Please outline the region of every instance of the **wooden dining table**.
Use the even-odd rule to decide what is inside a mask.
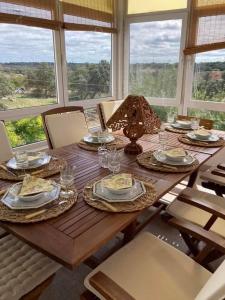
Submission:
[[[128,241],[132,236],[137,218],[147,210],[128,213],[123,213],[107,212],[96,209],[88,205],[83,198],[83,187],[90,181],[109,174],[108,170],[99,167],[97,153],[81,149],[77,144],[73,144],[61,148],[49,151],[53,156],[66,159],[68,163],[76,167],[75,185],[78,192],[78,201],[70,210],[57,217],[50,220],[32,224],[18,224],[6,222],[1,222],[0,225],[7,231],[11,233],[41,252],[45,254],[69,269],[73,269],[80,264],[87,261],[91,257],[102,247],[120,232],[124,232],[124,241]],[[148,170],[138,165],[135,156],[122,153],[121,162],[121,171],[126,172],[130,172],[143,178],[145,182],[149,182],[154,184],[157,196],[155,200],[156,205],[158,200],[179,183],[192,173],[168,173]],[[209,159],[218,152],[221,148],[200,149],[188,146],[188,151],[199,161],[199,165],[194,172]],[[157,135],[146,135],[139,141],[145,151],[158,149]],[[5,188],[11,184],[9,181],[0,181],[0,189]],[[175,144],[177,135],[172,133],[171,136]],[[120,136],[127,143],[127,138]],[[58,180],[59,174],[53,177]]]

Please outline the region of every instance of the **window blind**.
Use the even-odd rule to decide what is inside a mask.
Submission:
[[[34,26],[55,29],[59,28],[60,24],[57,20],[57,0],[0,0],[0,20],[1,22],[18,24]]]
[[[186,49],[184,49],[184,54],[187,55],[203,52],[215,50],[225,48],[225,0],[192,0],[191,5],[190,27],[189,36]]]
[[[153,12],[161,11],[174,10],[187,8],[187,0],[171,0],[167,1],[163,0],[128,0],[128,14],[137,14]]]
[[[61,7],[63,15],[64,28],[70,30],[83,30],[109,32],[116,32],[115,19],[114,11],[115,11],[115,0],[61,0]]]

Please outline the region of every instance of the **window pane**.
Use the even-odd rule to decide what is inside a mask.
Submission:
[[[194,72],[193,89],[192,96],[194,100],[212,101],[219,102],[225,102],[225,50],[220,50],[214,51],[198,54],[196,55]]]
[[[56,103],[56,88],[55,71],[54,54],[53,35],[51,30],[47,29],[37,28],[18,25],[6,24],[0,24],[0,110],[4,110],[45,105]]]
[[[69,31],[65,32],[66,52],[68,76],[68,82],[69,100],[72,101],[108,97],[112,95],[111,86],[111,34],[106,33],[90,32]]]
[[[135,23],[130,25],[130,61],[129,84],[129,93],[141,94],[147,97],[170,98],[176,98],[177,76],[178,66],[179,60],[182,20],[167,20],[165,21],[159,21],[140,23]]]
[[[14,147],[20,146],[33,143],[35,142],[42,141],[46,139],[42,123],[41,115],[37,117],[25,118],[15,121],[9,121],[5,122],[6,127],[11,145]]]
[[[147,0],[128,0],[128,14],[133,14],[144,13],[160,11],[172,10],[179,9],[183,9],[187,7],[187,0],[172,0],[168,1],[162,0],[153,1]]]
[[[190,108],[188,110],[188,115],[192,116],[196,116],[202,118],[209,119],[214,121],[214,129],[225,130],[225,112],[222,112],[210,111],[202,109],[203,110]]]
[[[159,117],[162,122],[167,122],[167,117],[168,113],[174,113],[172,114],[177,115],[178,111],[177,107],[169,107],[157,106],[151,105],[152,108]]]

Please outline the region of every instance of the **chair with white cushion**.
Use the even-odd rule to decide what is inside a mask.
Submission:
[[[12,235],[10,234],[0,240],[0,300],[33,300],[38,298],[42,292],[50,283],[53,275],[59,270],[61,266],[50,259],[46,256],[35,250]]]
[[[97,107],[102,128],[102,129],[106,129],[107,128],[106,123],[113,114],[119,107],[123,102],[125,100],[113,100],[111,101],[104,101],[98,104]]]
[[[77,107],[65,107],[53,109],[46,112],[42,113],[42,118],[45,131],[48,143],[50,149],[62,147],[68,145],[79,142],[82,138],[82,137],[88,133],[88,128],[85,117],[84,112],[82,107]]]
[[[3,162],[9,160],[13,155],[12,147],[11,147],[7,134],[5,126],[3,122],[1,120],[0,122],[0,139],[1,143],[0,156],[0,162]]]
[[[83,294],[80,299],[96,299],[90,295],[94,295],[103,300],[159,300],[163,299],[170,300],[215,300],[224,299],[225,293],[225,283],[224,279],[225,265],[225,260],[214,274],[211,273],[185,254],[177,249],[149,233],[144,232],[101,264],[88,275],[85,280],[85,286],[90,291]]]

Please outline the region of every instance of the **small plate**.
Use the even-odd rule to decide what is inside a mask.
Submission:
[[[217,135],[213,134],[210,134],[212,135],[208,138],[206,139],[195,137],[197,136],[193,133],[195,132],[190,132],[186,134],[188,138],[189,138],[193,140],[199,141],[210,142],[216,142],[220,139]]]
[[[176,161],[169,160],[166,156],[163,151],[155,151],[153,154],[154,158],[158,161],[164,164],[178,166],[185,166],[193,164],[193,163],[195,160],[196,159],[189,154],[181,161],[178,162]]]
[[[50,162],[51,158],[51,156],[47,154],[45,154],[45,155],[34,163],[35,162],[33,162],[26,167],[24,168],[22,168],[19,166],[17,164],[15,157],[14,157],[7,162],[6,166],[11,169],[17,170],[26,169],[33,169],[46,165]]]
[[[7,191],[3,197],[0,201],[1,201],[8,207],[15,210],[23,210],[39,208],[46,205],[46,204],[50,203],[55,200],[58,199],[60,192],[61,188],[60,185],[56,184],[55,184],[54,188],[51,192],[47,192],[43,193],[42,197],[41,197],[35,201],[30,202],[26,201],[19,200],[16,196],[12,194]]]
[[[187,127],[183,126],[182,125],[177,123],[175,123],[171,124],[172,127],[177,129],[188,130],[186,131],[191,130],[193,129],[191,127]]]
[[[108,135],[103,137],[97,138],[99,137],[93,137],[92,135],[88,135],[83,138],[84,142],[92,144],[101,144],[105,143],[105,144],[113,142],[115,139],[116,138],[112,135],[110,134]]]
[[[141,181],[137,180],[135,180],[135,183],[133,189],[132,189],[127,193],[120,195],[116,194],[111,192],[105,188],[102,188],[101,183],[101,181],[96,182],[93,187],[93,195],[98,197],[99,198],[103,199],[108,202],[132,202],[146,193],[146,190],[144,185]]]

